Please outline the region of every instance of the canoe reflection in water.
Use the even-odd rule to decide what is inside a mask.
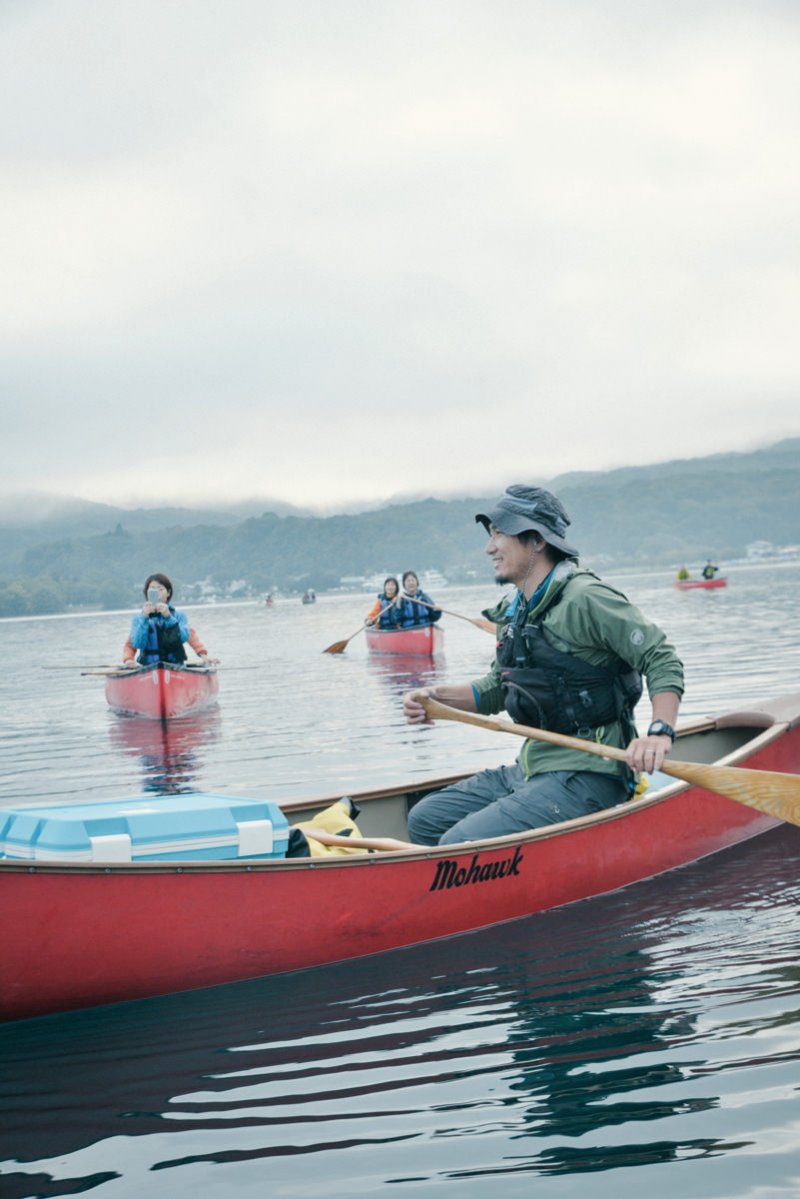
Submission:
[[[796,829],[781,828],[718,856],[594,901],[398,954],[324,967],[314,974],[286,975],[0,1027],[7,1099],[0,1101],[0,1165],[11,1194],[74,1194],[116,1177],[127,1194],[188,1194],[186,1177],[216,1193],[256,1193],[268,1171],[271,1194],[314,1194],[324,1173],[328,1196],[351,1197],[360,1176],[385,1185],[413,1174],[418,1194],[427,1185],[477,1199],[494,1178],[513,1197],[535,1176],[565,1177],[681,1160],[684,1194],[733,1194],[744,1147],[762,1144],[758,1170],[774,1185],[791,1166],[791,1154],[769,1154],[770,1139],[790,1135],[795,1103],[790,1014],[796,1003],[800,837]],[[643,1176],[636,1193],[675,1195],[674,1182],[655,1173]],[[770,1096],[768,1119],[758,1116],[765,1095]],[[119,1152],[121,1125],[130,1150]],[[717,1185],[708,1186],[710,1158]]]
[[[148,793],[173,794],[192,792],[197,789],[196,782],[202,763],[198,752],[203,746],[217,741],[220,734],[221,720],[218,708],[214,707],[171,721],[158,721],[138,716],[114,716],[110,726],[110,739],[114,747],[127,755],[140,759],[143,767],[142,790]]]
[[[442,679],[445,674],[445,667],[442,659],[427,658],[419,655],[371,655],[367,660],[367,670],[371,675],[379,677],[388,684],[392,692],[402,695],[407,691],[420,687],[433,686],[438,679]]]
[[[582,962],[564,962],[564,971],[546,980],[539,979],[536,989],[524,997],[509,1035],[510,1056],[521,1073],[508,1087],[522,1104],[520,1136],[536,1138],[541,1148],[518,1159],[516,1170],[546,1175],[581,1173],[669,1161],[712,1151],[715,1142],[701,1137],[676,1141],[662,1137],[665,1124],[671,1117],[717,1108],[718,1098],[707,1093],[689,1099],[679,1086],[687,1081],[686,1064],[671,1060],[663,1051],[669,1041],[691,1042],[696,1030],[696,1015],[690,1008],[672,1012],[654,1001],[653,984],[648,974],[653,962],[635,937],[623,936],[619,945],[611,946],[607,931],[594,928],[594,939]],[[658,1126],[660,1135],[650,1140],[644,1133],[648,1123]],[[618,1139],[609,1129],[625,1126]],[[636,1129],[635,1143],[628,1142],[632,1129]],[[599,1129],[605,1130],[601,1141],[595,1137]],[[513,987],[525,985],[521,977]]]

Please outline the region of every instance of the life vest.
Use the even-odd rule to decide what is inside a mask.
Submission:
[[[379,627],[386,629],[393,629],[397,627],[400,619],[400,610],[394,605],[395,601],[395,596],[391,599],[387,599],[383,593],[379,593],[379,598],[381,605],[381,609],[378,622]]]
[[[409,598],[403,600],[400,612],[400,623],[401,627],[409,627],[427,624],[431,623],[431,618],[433,614],[429,609]]]
[[[146,648],[140,651],[137,656],[139,663],[148,665],[158,662],[184,663],[187,657],[181,638],[179,624],[165,626],[162,620],[156,617],[149,617],[148,622],[148,642]],[[169,610],[174,614],[174,608]]]
[[[608,665],[593,665],[574,654],[557,650],[545,640],[540,618],[526,623],[515,620],[505,626],[498,645],[497,662],[500,667],[505,709],[515,722],[532,725],[541,729],[585,737],[598,727],[619,720],[626,711],[630,717],[642,693],[642,675],[618,658]]]

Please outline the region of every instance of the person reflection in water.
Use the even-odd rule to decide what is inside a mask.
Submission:
[[[220,714],[215,708],[181,717],[177,720],[163,721],[134,716],[112,722],[109,727],[112,745],[125,756],[138,761],[142,769],[142,791],[148,794],[163,795],[195,792],[202,789],[198,781],[205,763],[203,755],[220,737]]]
[[[577,990],[574,979],[563,979],[544,996],[535,988],[527,1003],[518,1009],[519,1019],[508,1040],[519,1074],[509,1087],[526,1107],[522,1136],[531,1138],[529,1155],[520,1154],[520,1166],[542,1176],[608,1171],[621,1167],[673,1161],[686,1156],[702,1156],[718,1147],[714,1138],[677,1137],[670,1121],[689,1112],[713,1109],[719,1103],[715,1095],[687,1097],[691,1090],[681,1064],[664,1058],[664,1044],[695,1032],[691,1014],[667,1015],[654,1001],[644,973],[651,966],[647,957],[628,950],[617,960],[601,934],[602,960],[585,960]],[[648,1123],[656,1135],[647,1135]]]

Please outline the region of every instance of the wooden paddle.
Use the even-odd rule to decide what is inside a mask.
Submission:
[[[153,670],[157,664],[153,664],[138,665],[131,667],[121,665],[104,667],[80,671],[81,677],[88,676],[134,676],[139,673]],[[176,673],[183,670],[200,673],[219,670],[221,663],[208,663],[192,662],[190,663],[175,664],[165,663],[166,667]],[[226,668],[226,670],[253,670],[260,668],[256,666],[236,666]]]
[[[113,664],[95,664],[91,665],[77,664],[41,664],[41,668],[47,670],[74,670],[78,669],[91,670],[110,670],[121,669],[121,666],[116,666]]]
[[[363,624],[358,630],[348,638],[334,642],[322,651],[323,653],[336,654],[342,653],[351,640],[366,629],[369,625]]]
[[[143,668],[139,667],[132,668],[121,666],[111,666],[107,668],[102,668],[80,671],[81,677],[90,676],[102,676],[106,677],[113,676],[134,676],[139,673],[141,673]]]
[[[346,639],[335,642],[322,651],[323,653],[338,654],[343,652],[349,642],[371,625],[364,623],[356,632]],[[378,623],[382,612],[378,614],[373,623]],[[394,597],[393,603],[399,597]],[[388,608],[381,610],[383,611],[389,610]]]
[[[496,625],[489,621],[481,618],[472,618],[438,606],[403,592],[402,597],[432,610],[436,610],[459,619],[466,620],[484,631],[496,636]],[[349,642],[368,626],[364,625],[348,638],[333,643],[322,652],[336,654],[343,652]]]
[[[439,611],[443,613],[469,622],[479,628],[496,636],[496,625],[490,621],[480,618],[472,618],[438,606],[420,599],[417,596],[404,593],[403,598],[410,600],[430,609]]]
[[[665,760],[660,767],[661,772],[736,801],[780,819],[800,826],[800,776],[745,768]],[[618,748],[514,723],[506,720],[458,710],[427,697],[420,701],[430,719],[443,719],[471,724],[497,732],[505,732],[614,760],[626,761],[625,751]]]
[[[420,849],[418,845],[392,838],[369,838],[331,834],[321,829],[310,828],[303,825],[302,830],[305,835],[325,845],[388,852],[403,850]]]

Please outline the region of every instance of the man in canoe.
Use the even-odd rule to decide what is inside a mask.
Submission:
[[[448,844],[511,834],[595,812],[622,802],[632,794],[637,773],[657,771],[671,747],[683,686],[683,665],[663,632],[614,588],[578,565],[578,550],[564,538],[570,521],[561,501],[546,489],[517,484],[510,486],[491,511],[475,515],[490,536],[486,551],[493,561],[497,584],[515,584],[516,593],[485,614],[498,625],[497,657],[488,674],[474,682],[413,690],[404,699],[406,719],[413,725],[428,719],[421,701],[428,695],[451,707],[487,715],[505,709],[516,722],[626,749],[627,764],[527,739],[515,764],[485,771],[424,798],[409,813],[409,839],[416,844]],[[652,720],[645,736],[638,736],[632,713],[642,691],[643,675],[652,701]]]

